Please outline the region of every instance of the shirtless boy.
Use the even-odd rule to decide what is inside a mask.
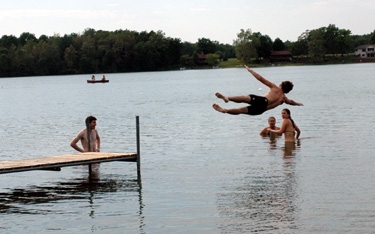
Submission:
[[[70,146],[74,148],[76,150],[83,153],[86,152],[100,152],[100,137],[97,130],[95,129],[97,124],[96,121],[98,120],[93,116],[88,116],[85,121],[86,125],[86,128],[81,130],[77,135],[71,142]],[[80,140],[81,142],[82,148],[77,145],[77,144]],[[88,134],[90,138],[90,140],[88,140],[88,139]],[[89,134],[86,132],[89,131]],[[90,147],[89,145],[88,143],[90,143]]]
[[[293,89],[293,83],[289,81],[282,82],[279,86],[269,81],[245,65],[246,69],[259,81],[265,85],[269,87],[269,91],[263,96],[259,96],[251,94],[250,95],[234,96],[226,96],[218,92],[215,94],[218,98],[223,99],[226,103],[230,101],[237,103],[247,103],[251,105],[238,108],[227,109],[220,107],[217,103],[213,104],[213,108],[219,112],[226,113],[234,115],[243,114],[255,115],[259,115],[284,103],[291,105],[299,106],[303,106],[303,104],[287,98],[285,94],[286,94]]]

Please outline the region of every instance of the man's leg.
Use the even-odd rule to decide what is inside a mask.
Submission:
[[[215,94],[218,98],[223,99],[226,103],[230,100],[227,99],[229,98],[224,95],[218,92],[215,93]]]
[[[248,108],[246,107],[235,108],[229,109],[225,109],[216,104],[213,104],[213,108],[217,111],[223,113],[227,113],[233,115],[243,114],[247,114],[248,112]]]
[[[246,103],[250,104],[250,102],[251,100],[249,95],[243,95],[239,96],[230,96],[229,95],[228,100],[236,103]]]
[[[231,102],[240,103],[250,103],[251,100],[249,95],[233,96],[226,96],[218,92],[215,95],[219,98],[224,100],[226,102],[233,101]]]

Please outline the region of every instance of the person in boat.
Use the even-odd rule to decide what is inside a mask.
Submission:
[[[92,80],[95,80],[95,76],[93,74],[92,76]]]
[[[291,142],[296,142],[296,139],[297,141],[299,137],[301,132],[299,128],[291,117],[291,113],[289,109],[286,108],[282,110],[281,114],[283,119],[280,129],[277,130],[270,128],[267,129],[268,131],[279,134],[284,134],[284,138],[286,143]]]
[[[233,115],[243,114],[254,115],[259,115],[284,103],[291,105],[299,106],[303,106],[303,104],[287,98],[286,94],[290,92],[293,88],[293,83],[289,81],[284,81],[278,86],[263,77],[245,65],[246,69],[259,81],[265,85],[269,87],[269,91],[263,96],[259,96],[252,94],[248,95],[236,96],[226,96],[218,92],[214,94],[226,103],[230,101],[237,103],[246,103],[250,105],[238,108],[226,109],[221,107],[214,102],[213,107],[216,111],[223,113],[227,113]]]
[[[76,150],[83,153],[86,152],[100,152],[100,137],[96,128],[97,122],[96,124],[97,119],[93,116],[88,116],[85,121],[86,125],[86,128],[80,131],[75,138],[71,141],[70,146]],[[90,147],[88,147],[88,134],[90,137]],[[80,140],[81,142],[82,148],[77,145],[77,144]],[[89,131],[89,134],[86,133]]]
[[[106,80],[105,75],[103,75],[102,80],[103,81],[105,81]]]
[[[266,127],[261,130],[259,134],[260,135],[264,137],[269,137],[280,136],[283,134],[281,133],[275,133],[271,132],[268,130],[269,128],[275,130],[279,130],[280,128],[276,126],[276,121],[275,117],[272,116],[268,118],[268,122],[269,126]]]

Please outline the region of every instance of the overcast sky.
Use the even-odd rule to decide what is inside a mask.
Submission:
[[[272,40],[279,38],[284,41],[296,41],[305,30],[310,30],[334,24],[338,28],[351,30],[353,35],[361,35],[373,32],[375,28],[375,0],[356,1],[352,0],[253,0],[153,0],[60,0],[40,0],[34,1],[30,0],[0,1],[0,36],[9,35],[19,36],[23,32],[33,33],[37,37],[43,34],[49,36],[83,32],[87,28],[111,31],[122,29],[134,30],[138,32],[145,31],[163,31],[166,37],[179,38],[183,41],[196,42],[200,38],[207,38],[213,41],[232,44],[241,29],[250,29],[255,32],[270,36]]]

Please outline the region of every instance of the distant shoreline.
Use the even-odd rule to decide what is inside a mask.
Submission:
[[[340,56],[333,57],[331,56],[326,56],[324,62],[284,62],[272,63],[264,61],[257,63],[247,63],[248,66],[253,67],[271,67],[294,66],[310,66],[319,65],[350,64],[371,63],[375,63],[375,58],[357,58],[352,55],[342,57]],[[213,69],[236,68],[242,68],[245,63],[243,60],[239,60],[235,58],[231,58],[226,61],[221,61],[216,67],[211,67],[207,65],[190,67],[184,67],[176,68],[168,70],[159,70],[162,71],[185,70]],[[4,77],[0,77],[1,78],[19,78],[24,77],[47,76],[54,76],[52,75],[32,75],[28,76],[20,76]],[[91,73],[87,74],[81,73],[83,74],[67,74],[59,75],[57,76],[74,75],[89,75],[91,79]],[[111,72],[107,72],[107,74],[111,74]],[[137,71],[140,72],[147,72],[145,71]],[[128,72],[134,72],[133,70]],[[112,73],[117,73],[116,71]]]
[[[325,57],[323,62],[274,62],[276,63],[267,62],[263,61],[258,63],[248,63],[247,65],[251,66],[252,67],[259,67],[282,66],[300,66],[319,65],[342,64],[346,64],[369,63],[375,63],[375,58],[358,58],[352,55],[342,57],[340,56],[332,57],[334,56],[327,56]],[[223,61],[219,63],[218,67],[221,68],[232,68],[241,67],[246,63],[242,60],[239,60],[235,58],[231,58],[226,61]],[[298,58],[293,59],[298,61]]]

